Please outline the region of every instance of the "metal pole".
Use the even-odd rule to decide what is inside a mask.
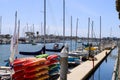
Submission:
[[[92,26],[91,31],[91,35],[92,41],[93,43],[93,28],[94,22],[92,20],[91,28]]]
[[[1,34],[2,22],[2,16],[0,16],[0,34]]]
[[[89,43],[89,39],[90,27],[90,18],[88,18],[88,45]]]
[[[44,47],[45,45],[46,33],[46,0],[44,0]]]
[[[71,52],[72,50],[72,15],[71,17]]]
[[[63,46],[65,43],[65,0],[63,0]]]
[[[101,15],[100,17],[100,40],[99,47],[99,51],[101,51]]]
[[[75,51],[77,48],[77,39],[78,27],[78,21],[79,19],[77,17],[76,28],[76,40]]]
[[[89,58],[90,56],[90,51],[91,53],[90,48],[89,38],[90,28],[90,18],[88,18],[88,41],[89,53]]]

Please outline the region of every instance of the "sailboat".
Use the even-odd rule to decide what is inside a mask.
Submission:
[[[46,49],[46,0],[44,0],[44,44],[41,50],[33,52],[26,52],[22,51],[18,53],[24,55],[36,55],[45,54],[45,51],[56,52],[61,52],[61,50],[62,50],[64,46],[63,46],[59,49]]]
[[[8,80],[12,79],[11,78],[12,72],[12,70],[10,65],[12,65],[15,58],[14,57],[15,53],[18,53],[18,45],[19,31],[20,25],[20,21],[18,21],[18,25],[19,24],[17,28],[17,10],[15,13],[15,24],[14,33],[11,39],[11,44],[10,49],[11,53],[9,58],[7,62],[8,62],[9,66],[0,66],[0,73],[1,77],[0,80],[5,80],[3,79]],[[17,29],[18,29],[18,30],[17,31]]]

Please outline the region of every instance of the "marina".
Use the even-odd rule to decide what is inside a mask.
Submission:
[[[119,20],[115,19],[120,17],[120,0],[114,1],[110,0],[106,7],[107,1],[102,0],[96,2],[95,0],[91,1],[81,1],[77,0],[73,1],[63,0],[43,0],[31,1],[33,0],[25,1],[21,0],[21,1],[15,0],[17,1],[0,1],[2,3],[1,7],[0,26],[0,80],[119,80],[120,78],[120,46],[119,29],[116,27],[113,28],[113,26],[119,26],[120,29]],[[116,18],[116,11],[119,14]],[[115,11],[114,6],[116,9]],[[107,14],[112,13],[114,14]]]
[[[97,60],[94,61],[94,69],[93,66],[93,62],[91,59],[90,61],[88,60],[84,62],[80,63],[82,62],[78,62],[81,64],[78,64],[74,69],[74,67],[70,70],[68,76],[67,74],[68,80],[76,79],[74,80],[86,80],[86,78],[88,78],[97,68],[102,62],[105,58],[106,57],[110,54],[111,50],[104,50],[104,51],[100,53],[95,56],[94,56]],[[35,45],[29,44],[20,44],[19,47],[19,51],[24,50],[24,51],[28,51],[28,49],[31,53],[31,51],[35,51],[40,50],[38,49],[44,45],[42,44]],[[19,57],[17,58],[22,57],[31,57],[28,55],[24,55],[16,54],[15,56]],[[0,57],[2,59],[0,63],[2,63],[0,65],[4,65],[3,66],[7,63],[4,62],[4,58],[2,58]],[[59,56],[60,53],[47,52],[47,54],[58,54]],[[49,48],[50,48],[51,45],[53,45],[53,43],[49,44],[46,44],[48,49]],[[11,45],[1,45],[1,47],[6,48],[4,47],[8,47]],[[80,77],[73,77],[77,74],[80,74]],[[26,49],[23,48],[25,45],[29,47],[26,47]],[[72,46],[74,50],[74,48],[76,46]],[[34,50],[30,48],[33,48],[34,46]],[[68,43],[69,45],[71,44],[69,43]],[[2,53],[5,54],[5,52]],[[81,76],[84,75],[83,77]],[[74,43],[73,45],[75,45]],[[88,64],[88,68],[87,66]],[[6,58],[6,55],[5,56]]]

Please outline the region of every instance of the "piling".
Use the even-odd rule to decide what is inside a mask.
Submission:
[[[118,80],[120,80],[120,64],[119,66],[120,60],[120,40],[118,43]]]
[[[60,67],[61,65],[60,69],[61,67],[60,72],[60,80],[67,80],[67,76],[68,68],[68,46],[66,44],[65,46],[61,52],[60,58],[61,56],[60,62]]]

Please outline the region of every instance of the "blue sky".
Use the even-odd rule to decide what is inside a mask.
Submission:
[[[91,21],[94,21],[94,31],[96,36],[99,37],[99,19],[101,15],[102,21],[102,37],[111,37],[109,36],[116,37],[120,37],[120,31],[119,26],[118,28],[120,22],[118,18],[118,14],[116,10],[115,4],[115,0],[66,0],[66,22],[65,35],[70,35],[70,18],[72,15],[73,19],[73,35],[77,34],[76,33],[76,22],[77,18],[79,18],[78,35],[80,37],[86,37],[87,35],[88,21],[88,17],[90,17]],[[33,23],[35,31],[39,31],[41,35],[42,33],[43,35],[43,28],[41,28],[41,23],[43,23],[43,1],[45,0],[0,0],[0,16],[2,16],[2,34],[13,34],[15,18],[15,11],[19,12],[18,13],[18,20],[19,18],[21,22],[20,35],[20,36],[24,36],[24,32],[27,31],[26,27],[28,23],[29,30],[33,29],[32,28]],[[52,34],[61,35],[63,34],[63,26],[62,28],[63,19],[62,15],[63,7],[62,9],[63,4],[63,0],[47,0],[47,30],[46,30],[48,34]],[[43,24],[42,25],[43,27]]]

